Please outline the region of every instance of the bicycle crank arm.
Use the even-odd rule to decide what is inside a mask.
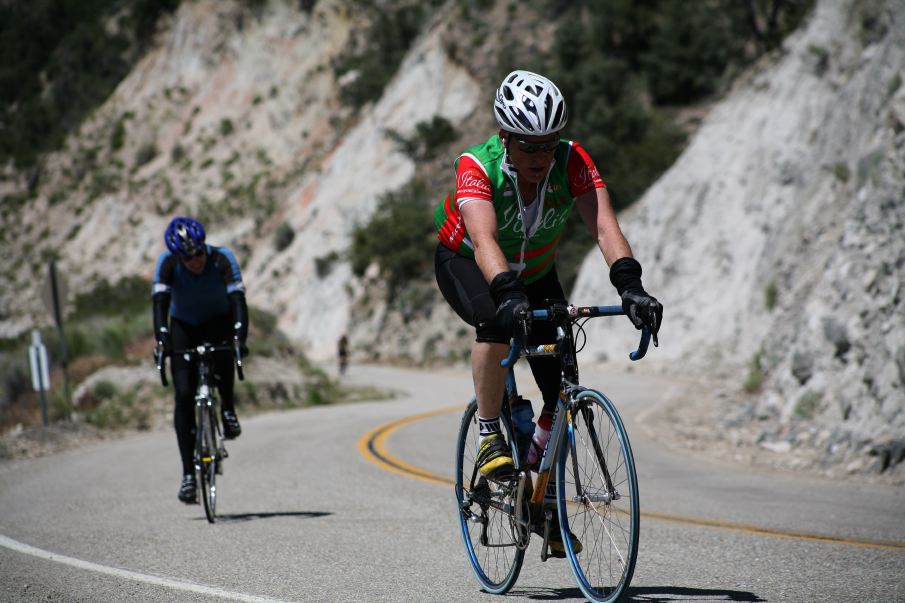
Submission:
[[[549,544],[550,528],[552,520],[552,511],[548,509],[544,513],[545,522],[544,523],[544,528],[543,541],[541,553],[541,559],[544,563],[550,556],[548,552],[549,550]]]

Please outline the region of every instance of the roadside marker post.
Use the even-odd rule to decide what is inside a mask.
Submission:
[[[68,372],[68,355],[64,330],[63,310],[68,296],[68,287],[67,282],[63,275],[58,272],[54,260],[48,260],[48,275],[43,287],[41,294],[43,302],[52,315],[59,334],[59,362],[62,369],[63,379],[63,395],[67,405],[71,405],[71,401]]]
[[[39,392],[40,396],[40,403],[43,427],[47,427],[48,423],[48,418],[45,391],[50,389],[49,366],[47,351],[41,340],[40,333],[36,328],[32,332],[32,344],[29,348],[29,356],[32,379],[34,390]]]

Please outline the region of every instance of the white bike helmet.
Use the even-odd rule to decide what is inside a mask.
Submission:
[[[533,136],[542,136],[561,130],[567,122],[567,110],[565,101],[559,89],[548,79],[540,75],[525,70],[516,70],[507,75],[497,91],[494,106],[494,113],[499,126],[507,132]]]

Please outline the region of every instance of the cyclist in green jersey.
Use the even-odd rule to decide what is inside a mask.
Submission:
[[[505,370],[500,366],[521,311],[549,300],[566,300],[556,272],[554,260],[561,233],[574,206],[588,230],[596,240],[628,316],[639,330],[645,324],[656,337],[662,318],[662,305],[645,291],[641,282],[642,270],[620,228],[604,183],[590,157],[576,141],[560,138],[567,121],[566,104],[558,88],[548,78],[526,71],[515,71],[506,76],[495,96],[494,113],[501,130],[483,143],[466,150],[456,161],[456,191],[434,210],[439,243],[434,259],[438,286],[451,307],[477,331],[470,356],[482,438],[478,458],[481,473],[490,478],[504,476],[513,470],[510,448],[505,442],[499,419],[505,384]],[[555,358],[528,359],[545,402],[526,455],[529,466],[538,461],[550,435],[559,386],[559,369]],[[532,327],[532,341],[548,342],[554,339],[549,323],[538,323]]]

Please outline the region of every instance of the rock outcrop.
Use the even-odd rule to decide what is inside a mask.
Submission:
[[[905,110],[905,3],[894,1],[884,3],[820,2],[806,27],[788,39],[780,57],[767,57],[711,111],[681,158],[620,221],[645,270],[645,287],[664,301],[665,313],[660,348],[651,354],[651,364],[725,378],[730,392],[724,419],[738,414],[731,407],[748,406],[747,421],[773,420],[755,436],[760,444],[786,440],[805,447],[818,447],[850,465],[852,455],[885,458],[885,467],[903,460],[905,439],[905,290]],[[599,359],[621,357],[638,340],[635,331],[623,325],[593,324],[589,347]],[[573,296],[576,302],[598,302],[614,297],[601,260],[592,253],[583,265]]]

